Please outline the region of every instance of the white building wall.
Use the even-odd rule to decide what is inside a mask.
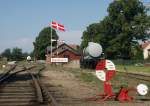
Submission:
[[[146,48],[145,47],[143,51],[144,59],[147,59],[149,55],[148,49],[150,49],[150,43]]]

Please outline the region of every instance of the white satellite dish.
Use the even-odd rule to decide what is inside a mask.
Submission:
[[[147,85],[143,84],[139,84],[137,87],[137,92],[141,95],[143,96],[147,94],[148,93],[148,89]]]

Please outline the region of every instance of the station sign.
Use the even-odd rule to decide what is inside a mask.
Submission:
[[[65,62],[63,63],[68,62],[68,58],[51,58],[51,62]]]

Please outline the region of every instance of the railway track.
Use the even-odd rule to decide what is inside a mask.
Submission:
[[[133,78],[139,80],[150,82],[150,76],[148,75],[139,74],[135,73],[127,72],[123,72],[117,71],[117,73],[122,73],[126,75],[128,77]]]
[[[54,97],[52,95],[47,88],[40,80],[38,76],[39,71],[40,71],[45,68],[43,67],[37,70],[36,73],[31,71],[37,66],[23,67],[23,68],[19,70],[15,70],[15,67],[18,67],[16,66],[14,66],[10,68],[10,69],[0,76],[0,106],[58,106],[58,104]]]

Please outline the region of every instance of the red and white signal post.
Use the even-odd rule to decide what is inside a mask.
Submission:
[[[99,61],[96,67],[96,75],[98,79],[104,82],[104,92],[99,94],[98,95],[94,97],[88,98],[88,100],[95,100],[100,102],[104,101],[108,99],[112,99],[112,98],[116,100],[118,100],[122,102],[128,101],[132,101],[133,99],[133,97],[131,96],[129,96],[129,92],[132,91],[137,92],[141,95],[146,95],[148,92],[148,87],[144,84],[140,84],[136,87],[135,88],[133,87],[134,88],[121,87],[118,93],[114,93],[112,89],[112,86],[110,80],[115,76],[116,70],[114,63],[111,60],[103,59]],[[97,98],[97,96],[100,97],[102,98]]]

